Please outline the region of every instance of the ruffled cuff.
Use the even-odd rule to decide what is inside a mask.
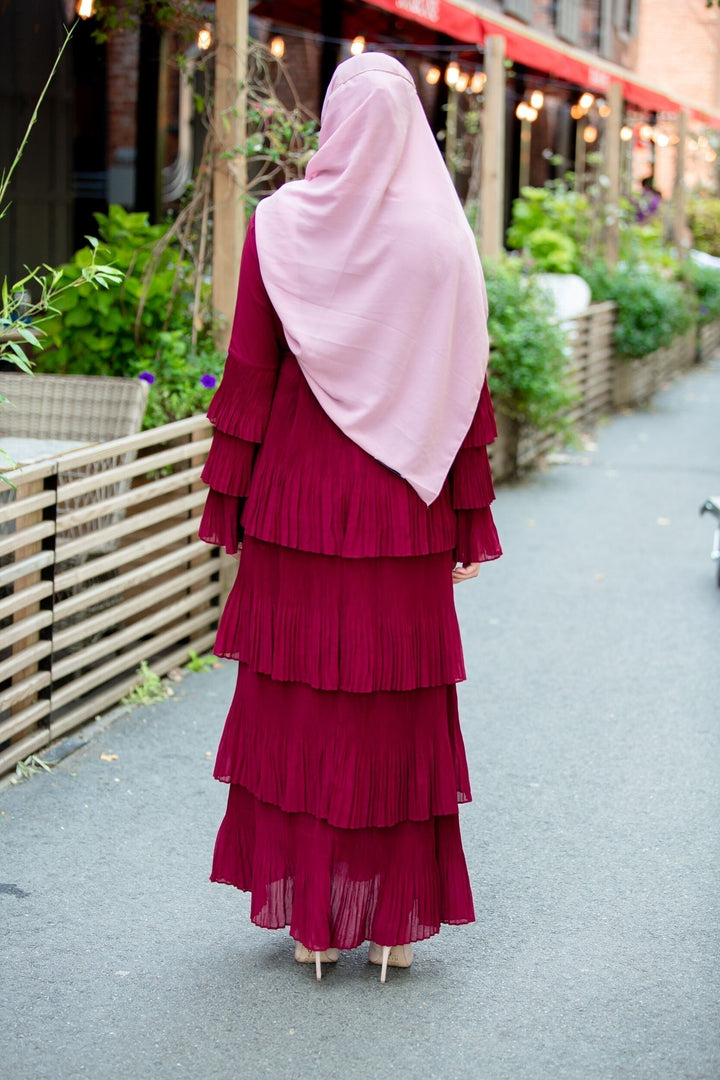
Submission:
[[[477,509],[489,506],[495,497],[491,470],[486,445],[466,449],[461,449],[458,453],[451,471],[452,504],[454,509]]]
[[[244,532],[240,520],[246,499],[224,494],[211,489],[208,495],[198,533],[200,539],[212,545],[223,547],[228,554],[235,554],[242,542]]]
[[[255,453],[258,445],[235,437],[216,429],[209,454],[202,473],[202,480],[214,490],[224,495],[240,497],[248,495]]]
[[[467,449],[491,444],[497,437],[497,430],[492,402],[487,382],[486,380],[483,385],[477,409],[474,418],[462,445],[462,449]]]
[[[501,556],[502,551],[491,511],[489,507],[477,509],[457,510],[457,537],[454,555],[456,562],[467,564],[494,560]]]
[[[239,360],[230,352],[226,364],[226,370],[220,385],[211,402],[207,416],[216,428],[226,434],[253,443],[259,443],[263,440],[269,416],[277,375],[277,369],[250,365]]]

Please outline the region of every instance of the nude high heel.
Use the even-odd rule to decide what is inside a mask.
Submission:
[[[370,942],[368,958],[371,964],[381,965],[381,984],[386,982],[387,967],[409,968],[413,961],[413,953],[412,944],[389,946],[380,946],[372,942]]]
[[[323,962],[330,963],[335,963],[339,960],[340,950],[336,948],[329,948],[323,951],[317,951],[308,949],[300,942],[296,942],[294,957],[296,962],[303,963],[315,963],[316,978],[319,982],[322,978],[322,970],[321,965]]]

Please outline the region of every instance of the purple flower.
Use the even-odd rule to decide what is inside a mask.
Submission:
[[[215,376],[211,374],[207,373],[201,377],[200,381],[203,387],[210,389],[215,388],[217,384],[217,380]]]
[[[155,377],[151,372],[144,371],[137,377],[141,380],[145,381],[151,385],[155,382]]]
[[[704,305],[701,305],[699,309],[699,314],[704,315],[708,313],[708,307]]]

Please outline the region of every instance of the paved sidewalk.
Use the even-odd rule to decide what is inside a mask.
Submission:
[[[288,937],[251,926],[245,896],[207,881],[211,848],[225,793],[211,778],[211,761],[233,687],[234,665],[188,677],[172,700],[116,720],[48,774],[0,791],[1,1073],[5,1080],[169,1080],[273,1080],[405,1077],[446,1080],[716,1080],[720,1075],[719,873],[720,773],[720,594],[709,557],[713,525],[697,511],[706,496],[720,493],[720,365],[691,373],[658,396],[653,410],[615,418],[596,433],[597,444],[571,454],[566,462],[500,491],[496,516],[507,555],[457,591],[470,679],[461,689],[461,708],[476,800],[461,813],[479,920],[473,927],[450,929],[416,949],[416,965],[408,972],[391,972],[384,988],[361,952],[346,954],[318,985],[310,969],[293,965]]]

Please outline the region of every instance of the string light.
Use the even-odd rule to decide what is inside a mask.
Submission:
[[[583,138],[585,142],[589,144],[595,142],[598,136],[598,130],[593,124],[587,124],[583,131]]]
[[[352,40],[350,47],[350,51],[352,55],[359,55],[364,52],[366,44],[365,36],[359,35]]]
[[[433,66],[428,69],[425,78],[427,83],[434,86],[440,81],[442,73],[438,67]]]
[[[459,65],[455,62],[451,62],[446,69],[445,76],[445,80],[448,86],[454,87],[459,77],[460,73]]]
[[[572,119],[576,120],[580,120],[585,114],[586,110],[581,107],[579,103],[572,106],[570,111]]]
[[[633,128],[627,125],[623,125],[620,130],[619,136],[622,141],[627,142],[631,140],[633,136]]]
[[[469,75],[462,71],[455,82],[454,89],[459,93],[463,93],[467,89],[470,79]]]
[[[601,118],[605,118],[609,117],[612,111],[611,107],[605,102],[601,102],[598,106],[598,112]]]
[[[270,50],[273,56],[281,60],[284,57],[286,48],[284,38],[277,36],[270,41]]]
[[[517,106],[515,112],[516,117],[520,120],[525,120],[529,119],[528,114],[529,107],[526,102],[522,101]]]
[[[197,36],[197,46],[202,51],[206,51],[212,46],[212,35],[209,27],[205,27],[200,29]]]
[[[530,104],[533,109],[539,110],[543,107],[544,101],[544,96],[543,92],[539,90],[536,90],[531,93],[530,100]]]
[[[538,110],[532,106],[528,106],[526,110],[526,119],[530,121],[531,123],[536,121],[538,117]]]
[[[655,142],[658,147],[668,147],[670,140],[668,135],[664,133],[657,133],[655,136]]]
[[[84,20],[92,17],[95,13],[95,9],[94,0],[78,0],[76,7],[76,12],[79,17]]]
[[[586,111],[591,107],[595,100],[595,96],[589,92],[584,92],[581,96],[578,103],[581,108]]]
[[[653,129],[651,125],[647,124],[643,124],[639,129],[639,134],[640,138],[644,141],[653,141]]]
[[[482,92],[488,78],[484,72],[476,72],[471,79],[470,88],[472,93],[478,94]]]

